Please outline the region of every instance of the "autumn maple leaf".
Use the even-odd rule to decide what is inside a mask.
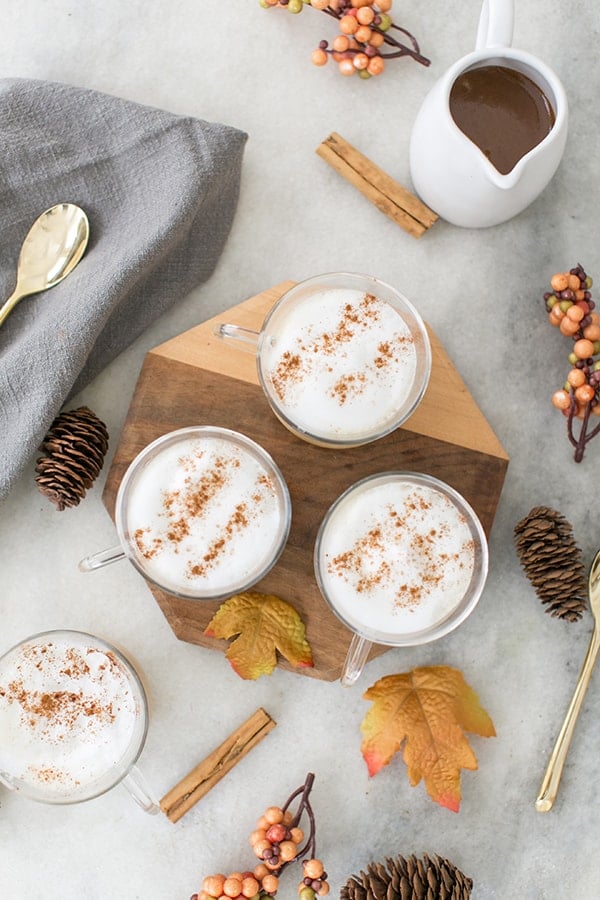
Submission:
[[[493,723],[459,670],[443,666],[417,668],[407,673],[385,676],[365,691],[364,698],[374,703],[360,725],[363,736],[361,750],[371,776],[378,772],[404,744],[403,756],[411,785],[415,786],[423,779],[430,797],[441,805],[458,813],[461,798],[460,769],[477,769],[477,759],[465,736],[465,731],[487,737],[496,736]]]
[[[305,637],[305,627],[298,613],[290,604],[276,596],[253,592],[245,592],[234,596],[223,603],[206,627],[204,634],[211,637],[228,639],[237,636],[225,653],[235,671],[243,678],[254,680],[265,674],[271,674],[277,664],[277,651],[292,664],[299,667],[313,667],[312,650]]]

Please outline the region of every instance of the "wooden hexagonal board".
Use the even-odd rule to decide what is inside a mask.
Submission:
[[[117,490],[126,468],[141,449],[162,434],[188,425],[209,425],[225,427],[242,432],[261,444],[276,460],[287,482],[292,500],[292,524],[288,543],[274,569],[252,589],[281,596],[297,609],[305,623],[314,658],[314,668],[295,671],[330,681],[339,677],[351,635],[329,610],[320,594],[313,573],[313,548],[319,525],[329,506],[345,488],[368,474],[395,469],[425,472],[441,479],[459,491],[477,511],[486,533],[490,532],[509,460],[505,451],[434,334],[429,330],[434,355],[429,386],[419,407],[401,428],[379,441],[357,448],[341,450],[319,448],[294,437],[272,414],[258,382],[254,355],[224,342],[213,334],[216,324],[227,321],[259,331],[268,309],[294,282],[285,282],[261,293],[153,349],[146,355],[102,497],[112,516]],[[183,600],[148,585],[177,638],[223,651],[227,643],[203,636],[204,630],[220,602]],[[387,647],[373,647],[372,656],[384,652]]]

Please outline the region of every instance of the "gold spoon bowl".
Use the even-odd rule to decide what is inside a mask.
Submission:
[[[0,326],[4,321],[21,299],[48,289],[58,284],[72,271],[82,258],[89,240],[89,223],[85,212],[74,203],[60,203],[43,212],[31,227],[23,243],[19,257],[17,269],[17,281],[14,291],[0,308]]]

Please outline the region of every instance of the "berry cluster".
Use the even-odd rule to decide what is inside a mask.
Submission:
[[[600,424],[588,432],[590,416],[600,416],[600,360],[593,359],[600,354],[600,315],[594,311],[595,305],[591,293],[592,281],[580,264],[568,271],[554,274],[550,281],[551,290],[543,295],[550,323],[573,342],[568,358],[571,367],[563,387],[552,395],[552,404],[563,412],[568,421],[568,437],[575,449],[574,458],[576,462],[582,461],[587,442],[600,432]],[[573,428],[575,418],[582,421],[579,436],[575,436]]]
[[[283,807],[269,806],[258,820],[255,830],[251,834],[249,840],[255,855],[260,861],[253,870],[237,871],[228,875],[220,874],[204,877],[200,892],[193,894],[190,900],[268,900],[276,895],[279,886],[279,878],[285,866],[300,857],[306,857],[303,862],[303,878],[298,887],[300,900],[315,900],[315,896],[325,896],[330,891],[322,861],[315,858],[315,822],[309,796],[315,776],[309,773],[305,782],[288,799]],[[309,820],[309,833],[307,839],[299,823],[305,811]],[[289,809],[296,797],[301,797],[295,814]]]
[[[416,39],[405,29],[394,24],[390,15],[393,0],[258,0],[263,8],[282,7],[293,13],[300,13],[306,4],[338,20],[339,33],[330,44],[327,40],[322,40],[312,54],[312,63],[322,67],[331,58],[337,63],[340,73],[345,76],[357,74],[364,79],[383,74],[387,60],[407,55],[427,67],[431,61],[422,55]],[[392,30],[402,33],[408,40],[408,44],[403,43],[392,34]]]
[[[293,816],[291,812],[276,806],[268,808],[258,820],[256,829],[250,835],[250,844],[256,856],[261,860],[268,871],[279,871],[282,863],[291,861],[296,858],[298,851],[298,846],[305,837],[302,828],[292,826]]]
[[[329,886],[327,882],[327,874],[324,870],[323,864],[319,859],[312,858],[303,862],[303,878],[298,887],[298,892],[301,900],[314,900],[315,895],[320,896],[324,896],[329,893]]]

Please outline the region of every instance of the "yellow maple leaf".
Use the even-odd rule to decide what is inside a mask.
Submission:
[[[415,786],[423,779],[430,797],[441,805],[458,813],[461,798],[460,769],[477,769],[477,760],[464,731],[487,737],[496,736],[493,722],[480,704],[476,694],[467,683],[459,670],[444,666],[416,668],[409,672],[384,677],[369,688],[363,696],[374,703],[361,724],[363,738],[361,749],[371,777],[389,763],[393,755],[404,745],[403,755],[411,785]]]
[[[313,667],[312,651],[306,639],[304,624],[294,607],[277,596],[248,591],[231,597],[221,605],[205,629],[204,634],[211,637],[228,639],[236,637],[227,650],[226,656],[234,669],[242,678],[254,680],[265,674],[271,674],[277,663],[277,651],[296,667]]]

